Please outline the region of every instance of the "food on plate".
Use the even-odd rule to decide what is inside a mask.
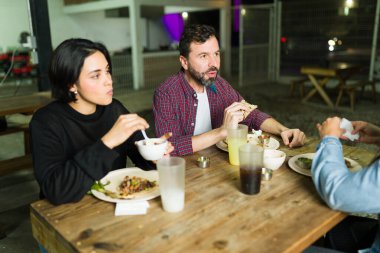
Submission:
[[[244,111],[243,116],[244,119],[255,109],[259,106],[255,105],[249,103],[244,100],[240,102],[242,103],[248,107],[248,111]]]
[[[156,186],[156,181],[150,181],[146,179],[140,177],[136,177],[136,176],[131,177],[127,175],[124,179],[120,185],[118,190],[119,190],[121,196],[127,196],[131,194],[139,192],[150,189]]]
[[[304,157],[301,157],[296,160],[297,167],[298,166],[303,169],[308,170],[312,169],[311,168],[312,163],[312,159]]]
[[[270,135],[264,134],[259,134],[261,135],[252,136],[248,136],[248,143],[252,143],[257,145],[261,147],[268,147],[270,140]]]
[[[253,137],[249,137],[248,142],[257,143],[259,146],[264,147],[268,147],[270,140],[270,135],[263,133],[262,130],[256,130],[252,129]]]
[[[298,166],[303,169],[310,170],[311,168],[312,163],[312,159],[304,157],[301,157],[296,160],[297,167]],[[346,166],[350,169],[354,168],[353,167],[350,161],[344,158]]]
[[[131,194],[141,192],[146,190],[150,190],[156,187],[158,182],[154,181],[150,181],[146,179],[140,177],[134,176],[131,177],[127,175],[120,184],[117,189],[117,192],[115,192],[105,189],[106,184],[107,185],[111,183],[108,181],[104,184],[99,181],[95,182],[91,189],[94,190],[98,191],[112,198],[125,199],[127,199],[132,198]]]
[[[259,143],[258,143],[260,147],[268,146],[270,140],[270,136],[266,134],[262,134],[258,136]]]
[[[268,147],[268,146],[270,142],[270,135],[264,134],[259,134],[261,135],[257,135],[257,137],[252,135],[248,135],[247,138],[247,143],[252,143],[262,147]],[[227,148],[228,146],[228,141],[229,140],[225,139],[221,141]]]

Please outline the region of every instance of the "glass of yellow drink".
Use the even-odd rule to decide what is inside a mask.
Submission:
[[[248,126],[240,124],[235,128],[231,128],[227,129],[228,133],[227,136],[227,140],[229,156],[229,160],[232,165],[239,165],[239,147],[242,145],[247,143]]]

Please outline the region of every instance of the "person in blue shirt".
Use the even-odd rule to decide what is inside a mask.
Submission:
[[[322,124],[317,124],[317,128],[322,139],[318,147],[312,163],[312,178],[316,188],[323,200],[333,209],[351,213],[362,213],[377,214],[380,219],[380,156],[378,155],[368,166],[357,172],[350,172],[346,166],[342,150],[342,145],[339,138],[343,139],[344,130],[340,128],[340,123],[341,119],[336,117],[326,119]],[[327,235],[326,239],[330,240],[329,244],[332,248],[348,252],[380,252],[380,230],[378,230],[378,221],[372,219],[353,216],[349,216],[344,221],[339,224]],[[376,145],[380,147],[380,127],[364,121],[352,121],[354,129],[353,134],[358,133],[360,134],[359,142]]]

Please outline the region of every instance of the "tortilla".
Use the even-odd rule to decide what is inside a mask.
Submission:
[[[240,102],[242,103],[248,107],[248,111],[244,111],[243,116],[244,119],[254,110],[259,106],[255,105],[249,103],[244,100]]]

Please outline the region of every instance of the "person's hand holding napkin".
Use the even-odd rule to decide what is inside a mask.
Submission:
[[[350,141],[358,140],[359,138],[359,133],[353,133],[354,129],[353,125],[352,125],[351,121],[348,120],[344,118],[334,117],[330,118],[328,118],[321,124],[317,123],[317,128],[322,139],[325,136],[334,136],[338,138],[347,139],[352,140]]]
[[[344,118],[342,118],[340,124],[340,128],[344,129],[346,131],[343,134],[343,136],[347,138],[351,141],[354,141],[359,139],[359,133],[353,134],[354,129],[352,124],[351,121],[348,120]]]

